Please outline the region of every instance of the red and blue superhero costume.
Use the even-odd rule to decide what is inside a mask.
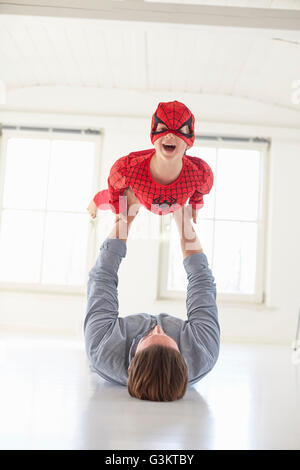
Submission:
[[[177,179],[170,184],[164,185],[157,183],[152,177],[150,169],[150,161],[155,152],[155,148],[151,149],[132,152],[118,159],[111,168],[108,180],[108,189],[103,190],[96,194],[93,200],[99,209],[110,209],[117,214],[126,210],[126,198],[122,196],[126,188],[131,187],[140,203],[152,212],[161,215],[174,211],[185,205],[187,199],[195,210],[203,207],[203,195],[209,193],[213,184],[213,173],[208,164],[201,158],[183,155],[181,172]],[[194,142],[194,116],[184,104],[177,101],[165,103],[159,103],[158,107],[152,118],[151,129],[151,138],[152,144],[157,139],[171,132],[183,139],[188,145],[192,146]],[[167,130],[156,131],[156,127],[159,122],[167,126]],[[183,133],[179,130],[185,125],[189,126],[190,134]]]

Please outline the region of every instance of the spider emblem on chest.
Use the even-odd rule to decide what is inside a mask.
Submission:
[[[170,196],[167,198],[162,200],[162,196],[161,195],[155,198],[154,196],[152,203],[154,205],[156,205],[162,208],[166,208],[167,206],[169,207],[177,203],[177,199],[171,196]]]

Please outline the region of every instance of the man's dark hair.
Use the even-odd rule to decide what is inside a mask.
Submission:
[[[137,353],[130,362],[128,381],[127,385],[129,394],[134,397],[144,400],[157,401],[173,401],[182,398],[186,392],[188,380],[188,371],[186,363],[181,353],[173,348],[155,344],[148,347]]]

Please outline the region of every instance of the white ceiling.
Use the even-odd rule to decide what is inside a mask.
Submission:
[[[5,85],[8,92],[27,88],[58,87],[96,88],[102,91],[109,90],[129,92],[135,91],[198,95],[218,95],[242,98],[297,111],[300,111],[300,104],[292,101],[293,84],[300,79],[300,32],[294,33],[292,38],[283,32],[277,34],[269,30],[267,35],[257,31],[217,27],[162,24],[114,21],[82,18],[28,16],[4,14],[0,16],[0,79]],[[261,4],[264,8],[274,6],[279,8],[283,1],[262,0],[251,3]],[[249,7],[250,1],[228,1],[202,2],[212,4],[244,4]],[[292,8],[299,6],[300,0],[284,0]]]

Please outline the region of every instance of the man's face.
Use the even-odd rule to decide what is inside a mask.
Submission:
[[[138,344],[136,349],[136,353],[137,353],[150,346],[154,344],[158,344],[163,346],[170,347],[179,351],[179,349],[177,343],[172,338],[165,334],[161,327],[162,326],[157,325],[154,329],[150,331],[148,335],[142,338],[141,339]]]
[[[180,156],[184,155],[186,149],[190,148],[185,141],[178,136],[170,132],[170,133],[166,134],[159,138],[154,142],[154,146],[158,154],[162,155],[166,157]],[[162,131],[167,129],[166,124],[158,123],[156,131]],[[189,130],[187,124],[181,128],[181,132],[188,134]],[[166,145],[173,146],[173,148],[168,148]]]

